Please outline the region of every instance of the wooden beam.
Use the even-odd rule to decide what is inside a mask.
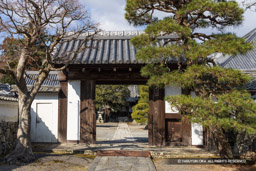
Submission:
[[[98,85],[146,85],[147,81],[145,80],[139,80],[141,81],[137,80],[97,80],[96,83]]]
[[[95,81],[93,80],[82,80],[81,83],[81,98],[80,121],[80,143],[93,144],[97,143],[96,142],[96,120],[95,101]]]
[[[61,82],[60,81],[60,86],[61,88],[58,95],[58,141],[62,143],[65,143],[67,139],[67,104],[68,90],[67,86],[68,87],[67,81]]]
[[[183,117],[178,113],[165,113],[165,118],[168,119],[175,119],[179,120]]]
[[[81,73],[81,69],[79,73],[79,71],[70,71],[68,74],[68,79],[71,80],[86,80],[105,81],[145,81],[143,82],[147,81],[147,78],[141,76],[139,71],[137,72],[133,72],[135,71],[130,72],[126,70],[125,72],[114,72],[113,70],[104,72],[100,72],[100,73],[96,71],[89,71],[87,70],[83,73]]]

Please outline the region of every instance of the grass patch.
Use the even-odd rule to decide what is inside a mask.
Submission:
[[[92,155],[82,154],[75,154],[74,156],[83,158],[94,159],[96,158],[96,155]]]

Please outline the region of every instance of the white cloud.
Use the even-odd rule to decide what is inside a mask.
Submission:
[[[116,31],[121,30],[119,31],[128,30],[141,30],[145,27],[135,27],[129,24],[125,19],[124,14],[125,16],[125,10],[126,0],[80,0],[81,3],[90,11],[92,19],[100,24],[100,28],[105,30],[108,31]],[[256,12],[255,11],[247,10],[244,15],[244,21],[240,26],[234,27],[230,27],[225,29],[226,32],[231,32],[235,33],[239,36],[243,36],[244,35],[256,27],[255,20],[256,16]],[[167,15],[158,11],[157,15],[161,18]],[[208,29],[207,28],[207,32],[211,32],[214,30]],[[238,2],[242,2],[244,0],[237,0]]]
[[[137,30],[139,29],[129,24],[125,18],[125,10],[126,0],[80,0],[81,3],[85,5],[86,8],[90,11],[92,19],[100,24],[100,28],[105,30],[108,31],[116,31],[121,30],[119,31],[128,30]]]

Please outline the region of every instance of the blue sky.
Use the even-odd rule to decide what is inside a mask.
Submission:
[[[90,13],[92,18],[94,21],[99,23],[100,24],[100,28],[106,31],[115,31],[134,30],[142,30],[144,29],[140,27],[138,28],[132,26],[125,20],[124,16],[125,12],[124,9],[126,4],[126,0],[79,0],[86,8]],[[240,26],[236,27],[231,27],[227,29],[226,30],[226,31],[235,33],[239,36],[243,36],[244,35],[253,29],[256,28],[256,12],[251,10],[247,10],[244,15],[244,21]],[[241,2],[241,0],[237,1]]]

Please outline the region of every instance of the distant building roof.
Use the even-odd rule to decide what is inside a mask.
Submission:
[[[246,89],[249,90],[256,90],[256,47],[256,28],[255,28],[244,36],[242,37],[248,42],[254,43],[253,44],[254,48],[246,53],[244,54],[240,54],[233,56],[222,56],[222,59],[218,60],[219,61],[219,65],[225,68],[231,68],[240,70],[245,73],[253,77],[254,78],[250,83],[246,85]]]
[[[96,36],[91,40],[86,41],[86,46],[85,50],[78,53],[76,58],[74,59],[73,64],[145,64],[145,62],[140,61],[136,59],[136,53],[137,51],[131,42],[130,39],[135,36],[144,33],[141,31],[112,31],[110,32],[103,32],[99,35]],[[59,58],[64,60],[67,59],[67,60],[72,58],[72,54],[67,56],[66,54],[64,58],[63,55],[76,50],[77,48],[85,38],[84,36],[81,36],[76,39],[69,40],[65,40],[56,47],[54,58]],[[162,46],[165,42],[167,40],[176,36],[173,35],[163,36],[158,37],[158,46]],[[175,61],[177,60],[173,60],[173,62]],[[169,61],[172,62],[172,60]]]
[[[10,101],[17,102],[18,100],[18,98],[13,96],[14,97],[8,96],[6,96],[0,95],[0,100],[6,101]]]
[[[256,80],[252,80],[249,84],[246,85],[246,89],[249,90],[256,90]]]
[[[39,90],[39,92],[58,92],[60,89],[60,84],[58,78],[58,72],[51,71],[46,79],[41,86]],[[27,75],[25,79],[26,83],[27,86],[29,91],[30,91],[36,80],[35,79],[38,75],[38,71],[27,71],[26,74]],[[13,86],[12,87],[12,91],[17,91],[17,87],[15,85]]]
[[[0,100],[9,101],[18,101],[18,100],[14,93],[10,91],[10,86],[7,84],[0,84]]]
[[[254,48],[246,53],[244,54],[239,54],[234,56],[230,56],[225,59],[220,65],[225,68],[230,68],[242,70],[255,70],[256,72],[256,27],[242,38],[245,38],[247,42],[249,42],[253,43]]]
[[[46,79],[43,83],[42,86],[55,87],[59,87],[60,85],[58,78],[58,72],[51,71]],[[35,79],[38,75],[38,71],[27,71],[26,73],[27,75],[25,80],[28,87],[29,86],[33,86],[35,82]]]
[[[10,91],[10,85],[6,84],[0,84],[0,95],[3,96],[14,96],[14,93]]]

